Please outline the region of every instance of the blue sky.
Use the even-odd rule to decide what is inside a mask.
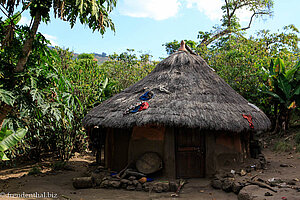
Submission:
[[[72,50],[77,53],[90,53],[95,52],[100,53],[104,52],[111,54],[115,52],[119,53],[124,52],[128,48],[132,49],[153,55],[156,61],[160,57],[167,57],[165,49],[161,44],[175,40],[189,39],[197,41],[197,35],[198,31],[210,31],[214,25],[219,24],[222,15],[221,6],[225,0],[119,0],[117,7],[110,15],[116,27],[116,32],[107,31],[103,37],[97,32],[92,33],[92,31],[78,22],[72,30],[68,23],[52,17],[50,24],[41,24],[39,30],[55,45]],[[300,0],[275,0],[273,17],[264,19],[255,19],[250,30],[246,33],[250,35],[261,29],[269,29],[274,32],[286,25],[293,24],[300,30]],[[242,25],[247,25],[250,14],[246,11],[242,11],[239,15]],[[28,23],[30,17],[25,12],[21,23]]]

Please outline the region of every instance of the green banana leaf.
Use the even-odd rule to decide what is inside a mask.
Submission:
[[[284,61],[282,59],[278,58],[277,58],[275,62],[275,68],[278,64],[279,66],[279,72],[278,70],[277,74],[285,74],[285,68]]]
[[[269,72],[271,76],[275,75],[274,68],[274,63],[273,58],[270,63]]]
[[[300,60],[294,67],[286,72],[285,76],[289,81],[293,81],[293,80],[295,77],[297,81],[297,72],[299,71],[300,67]]]
[[[3,138],[0,142],[0,152],[2,153],[7,150],[14,146],[25,136],[27,131],[26,129],[21,129],[21,128],[16,131],[16,132],[9,135]]]
[[[278,86],[283,92],[287,100],[289,100],[291,97],[291,91],[292,87],[288,80],[283,74],[279,74],[278,81]]]

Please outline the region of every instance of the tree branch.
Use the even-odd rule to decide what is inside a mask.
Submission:
[[[215,35],[208,39],[202,40],[201,44],[199,45],[203,46],[207,46],[212,42],[218,38],[231,32],[229,28],[226,29],[216,34]]]
[[[251,26],[251,24],[253,20],[253,17],[257,14],[254,12],[251,17],[249,23],[247,27],[241,28],[241,30],[246,30],[250,28]]]
[[[227,0],[225,0],[226,8],[227,15],[228,19],[228,25],[229,27],[231,23],[230,19],[231,19],[229,12],[229,8]]]
[[[14,72],[22,72],[30,54],[32,50],[32,44],[34,40],[34,38],[37,32],[39,25],[41,21],[41,14],[37,11],[35,15],[34,21],[31,29],[30,34],[27,40],[26,40],[22,49],[22,54],[19,59],[15,69],[14,68]]]
[[[231,30],[230,27],[227,27],[226,29],[216,34],[210,38],[202,40],[201,44],[199,45],[203,46],[207,46],[212,42],[222,36],[226,35],[226,34],[234,32],[234,31]],[[269,14],[266,12],[254,12],[251,17],[249,22],[248,26],[241,29],[239,30],[246,30],[250,28],[254,17],[255,15],[264,14]]]
[[[238,3],[236,3],[232,12],[228,17],[229,23],[230,23],[229,26],[231,23],[231,21],[230,21],[235,12],[238,8]]]
[[[249,23],[247,27],[241,28],[242,31],[245,30],[249,29],[251,26],[253,19],[253,18],[255,15],[264,14],[269,14],[266,12],[254,12],[251,17]]]
[[[11,21],[13,21],[26,10],[27,10],[27,8],[31,5],[32,1],[30,2],[29,3],[19,14],[14,17]]]
[[[5,10],[5,8],[3,7],[2,3],[1,5],[3,8],[0,7],[1,10],[2,12],[7,18],[9,17],[8,14],[6,13],[7,11]],[[6,11],[6,12],[5,11]]]

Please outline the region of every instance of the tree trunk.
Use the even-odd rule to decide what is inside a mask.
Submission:
[[[284,108],[283,114],[284,112],[283,120],[282,124],[284,125],[282,127],[284,131],[285,133],[289,128],[290,114],[290,110],[286,108]]]
[[[274,133],[278,133],[282,131],[283,131],[283,134],[285,134],[289,127],[290,115],[291,114],[289,109],[286,108],[285,105],[281,104],[279,106],[279,112],[276,119],[276,123],[275,128],[273,132]],[[276,110],[275,112],[277,113]]]
[[[27,62],[29,56],[32,50],[32,45],[40,23],[41,21],[41,14],[37,11],[35,15],[34,21],[31,29],[30,34],[26,41],[25,41],[24,45],[22,49],[22,54],[18,61],[18,62],[14,71],[15,72],[22,72],[24,69],[24,67]]]
[[[280,114],[278,112],[278,103],[274,103],[274,118],[275,116],[274,121],[274,125],[273,134],[275,134],[279,132],[280,128],[279,125],[280,127],[279,123],[280,119],[279,120]]]
[[[278,115],[278,103],[274,103],[274,111],[275,123],[274,123],[276,126],[276,123]]]

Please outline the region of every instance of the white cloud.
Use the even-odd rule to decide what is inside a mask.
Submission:
[[[19,25],[24,25],[25,27],[25,25],[29,26],[31,21],[31,20],[24,16],[21,16],[21,18],[18,24]]]
[[[132,17],[143,18],[150,18],[156,20],[164,20],[177,15],[180,9],[187,9],[196,8],[205,15],[212,21],[221,20],[223,13],[221,7],[225,4],[224,0],[124,0],[119,3],[119,8],[120,14]],[[238,10],[236,14],[239,18],[241,22],[248,22],[252,14],[249,10],[244,9],[242,10]]]
[[[124,0],[120,5],[119,9],[121,14],[124,15],[134,17],[151,18],[157,20],[164,20],[174,16],[177,14],[180,6],[180,4],[178,0]]]
[[[186,5],[187,8],[192,8],[196,6],[196,7],[199,11],[204,13],[210,20],[220,20],[223,14],[221,8],[225,3],[223,0],[185,0],[187,4]],[[241,22],[245,22],[249,21],[252,14],[253,13],[246,9],[241,9],[243,10],[237,10],[236,14],[238,18],[239,18]]]
[[[220,0],[185,0],[187,4],[187,8],[192,8],[195,6],[199,11],[204,13],[210,20],[217,20],[221,19],[222,15],[222,11],[221,8],[224,3],[224,1]]]
[[[47,40],[49,40],[52,46],[58,46],[57,42],[55,41],[57,41],[57,37],[51,35],[45,34],[43,34]]]

